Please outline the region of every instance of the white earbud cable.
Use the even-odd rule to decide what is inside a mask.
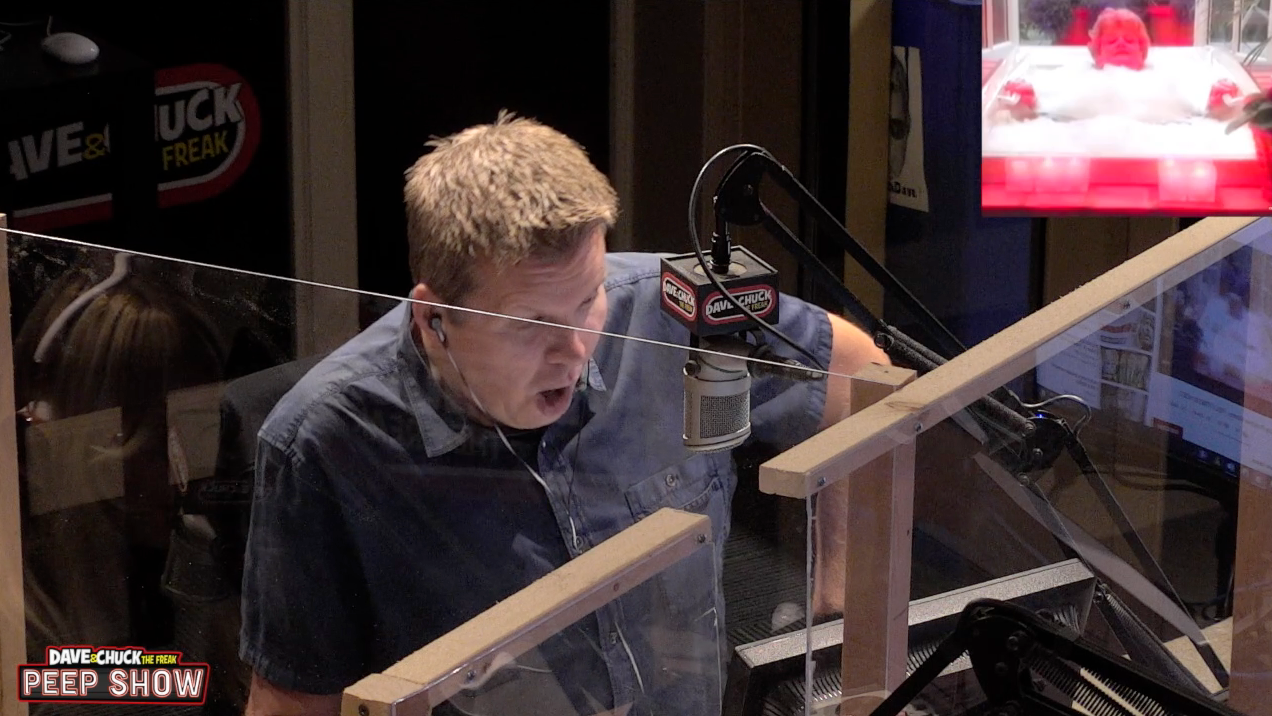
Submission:
[[[545,480],[513,449],[499,425],[498,420],[487,411],[472,389],[453,357],[448,347],[442,344],[448,358],[472,400],[485,415],[490,418],[501,440],[505,446],[523,465],[543,488],[548,493],[548,487]],[[622,646],[632,666],[641,693],[645,693],[645,687],[639,667],[621,628],[616,625],[615,627]],[[571,539],[575,549],[579,548],[579,540],[572,510],[567,498],[566,510],[571,532]]]
[[[531,474],[542,487],[546,493],[551,494],[546,482],[532,466],[518,453],[513,448],[500,427],[498,420],[486,410],[462,373],[448,348],[443,343],[443,349],[472,400],[485,415],[491,420],[498,435],[505,446]],[[572,544],[576,550],[579,546],[579,540],[570,504],[566,504],[566,512],[570,527]]]

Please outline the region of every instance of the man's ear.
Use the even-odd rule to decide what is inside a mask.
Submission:
[[[411,307],[413,322],[422,329],[427,327],[427,320],[438,312],[437,306],[442,303],[434,292],[425,283],[419,283],[411,291],[409,296],[412,300]]]

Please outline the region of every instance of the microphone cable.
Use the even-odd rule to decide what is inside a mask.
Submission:
[[[764,148],[752,144],[740,144],[727,147],[719,151],[708,160],[699,171],[691,190],[688,212],[688,221],[691,244],[704,274],[727,301],[742,312],[750,319],[809,359],[819,371],[829,372],[817,357],[786,335],[775,326],[767,322],[737,300],[723,285],[708,264],[706,257],[702,250],[700,236],[697,228],[699,199],[703,180],[709,169],[722,158],[730,153],[745,150],[734,162],[734,168],[753,153],[761,154],[775,160]],[[716,212],[716,232],[727,240],[727,225]]]

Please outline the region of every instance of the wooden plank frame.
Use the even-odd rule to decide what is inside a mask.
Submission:
[[[761,491],[805,500],[901,446],[914,443],[915,437],[993,390],[1041,364],[1126,313],[1256,239],[1272,233],[1272,219],[1253,217],[1208,217],[1067,294],[894,393],[760,466]],[[1252,622],[1245,630],[1238,624],[1233,634],[1231,705],[1253,716],[1272,716],[1272,701],[1262,697],[1272,670],[1272,615],[1265,605],[1272,602],[1272,589],[1264,585],[1272,563],[1266,543],[1249,537],[1272,522],[1271,484],[1262,484],[1243,474],[1238,533],[1235,614]],[[1263,500],[1246,496],[1258,487]],[[912,525],[893,525],[893,530],[909,530]]]
[[[287,87],[293,264],[294,278],[342,287],[358,286],[357,243],[348,239],[357,235],[356,159],[354,109],[353,0],[330,0],[318,3],[301,0],[287,0]],[[358,305],[346,292],[320,288],[308,283],[295,282],[295,338],[298,355],[304,356],[331,351],[358,331]]]
[[[713,542],[711,524],[707,516],[664,508],[611,538],[380,673],[370,675],[344,690],[341,710],[342,716],[425,716],[470,683],[484,681],[497,657],[518,657],[575,622]]]
[[[1207,218],[1092,281],[978,345],[940,369],[922,377],[760,467],[761,488],[768,492],[806,499],[901,446],[913,445],[915,436],[970,404],[973,400],[1048,359],[1148,299],[1272,229],[1272,219]],[[712,539],[709,519],[701,516],[666,509],[646,519],[382,673],[368,677],[346,690],[342,713],[353,715],[425,713],[460,689],[471,670],[477,678],[497,654],[515,656],[697,550]],[[12,675],[25,659],[24,612],[15,413],[6,410],[3,422],[8,431],[0,441],[0,580],[0,674]],[[1254,716],[1272,715],[1272,704],[1256,679],[1267,673],[1272,662],[1272,639],[1253,637],[1272,632],[1261,622],[1244,629],[1238,618],[1233,648],[1232,705]],[[1243,480],[1238,542],[1237,612],[1266,622],[1267,609],[1251,600],[1268,601],[1252,566],[1263,561],[1267,543],[1251,539],[1253,527],[1272,524],[1272,505],[1253,514],[1254,502],[1245,498],[1249,488],[1269,491],[1269,484]],[[0,400],[14,404],[12,339],[10,321],[1,321],[0,333]],[[13,681],[0,677],[0,716],[24,716],[27,708],[12,695]],[[7,267],[0,292],[2,315],[10,313]],[[5,238],[6,268],[8,234],[0,214],[0,237]]]
[[[838,711],[845,716],[868,716],[879,703],[868,695],[897,688],[906,677],[907,665],[913,514],[915,474],[915,446],[912,441],[882,455],[834,487],[819,493],[818,514],[820,530],[839,529],[841,539],[847,540],[843,565],[825,565],[842,571],[845,605],[854,605],[844,611],[841,673],[842,693],[846,700]],[[850,414],[855,414],[888,397],[915,379],[915,371],[889,366],[870,365],[851,380]],[[846,515],[846,519],[836,524],[825,519],[832,515]],[[844,503],[824,510],[826,499]],[[838,487],[846,488],[834,495],[833,491]]]
[[[0,286],[0,363],[0,405],[7,406],[0,414],[0,716],[26,716],[29,708],[15,696],[17,665],[26,661],[25,615],[20,512],[16,415],[9,407],[15,406],[14,362],[10,307],[7,217],[0,212]]]

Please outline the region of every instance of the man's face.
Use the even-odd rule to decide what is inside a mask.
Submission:
[[[1099,64],[1103,66],[1120,66],[1138,70],[1143,68],[1147,49],[1141,44],[1141,38],[1133,25],[1127,22],[1112,22],[1104,29],[1099,42],[1098,56]]]
[[[490,421],[469,399],[469,388],[489,415],[502,424],[522,430],[546,426],[561,417],[570,405],[575,385],[594,352],[599,336],[592,333],[464,312],[457,322],[448,318],[460,312],[450,311],[443,327],[448,341],[444,349],[422,317],[429,315],[416,306],[415,315],[429,360],[453,396],[468,404],[470,415],[484,422]],[[598,228],[573,255],[553,263],[529,260],[498,273],[487,261],[479,261],[475,268],[475,288],[462,304],[466,307],[492,313],[596,331],[602,329],[606,317],[604,229]],[[456,374],[451,358],[462,374],[462,382]]]

